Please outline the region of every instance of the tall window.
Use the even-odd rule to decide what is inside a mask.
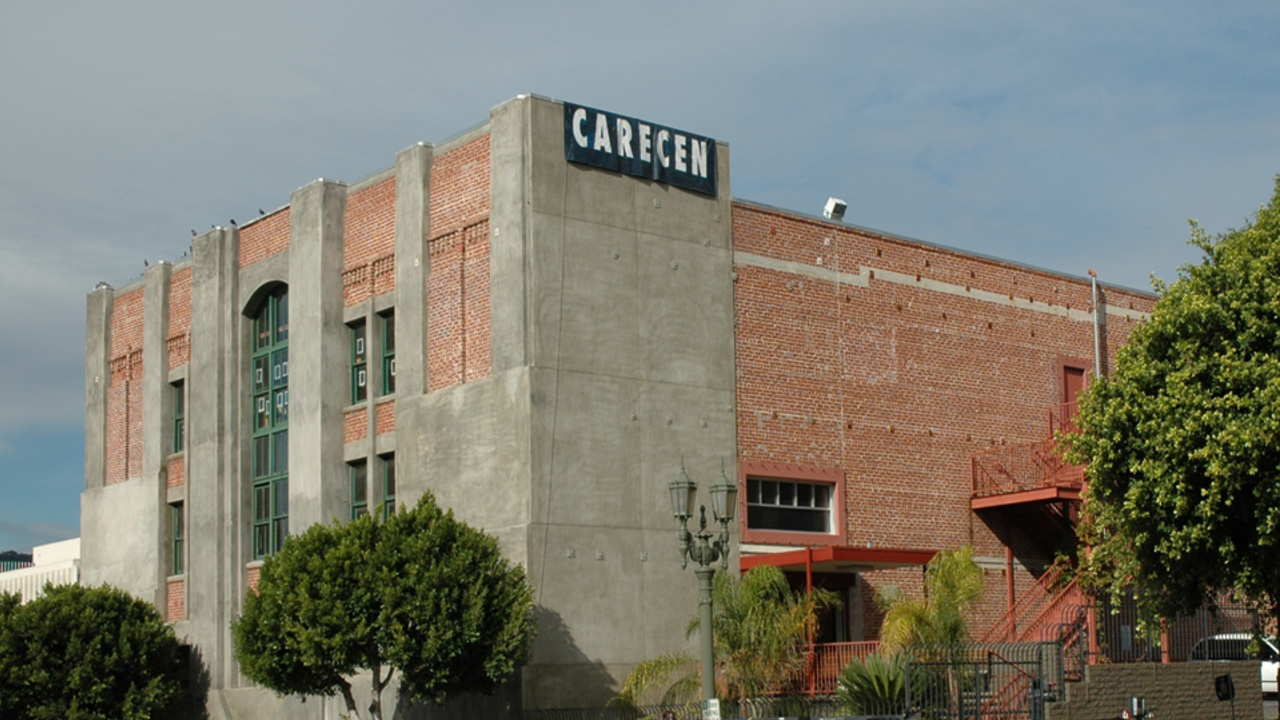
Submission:
[[[252,361],[252,398],[253,420],[252,452],[253,500],[253,555],[255,559],[273,554],[281,548],[288,531],[288,291],[282,288],[273,293],[263,301],[253,318]]]
[[[185,446],[185,404],[184,381],[179,381],[172,384],[174,415],[172,446],[172,452],[176,453],[184,451]]]
[[[383,515],[384,519],[395,512],[396,478],[395,475],[395,459],[394,454],[381,456],[382,464],[383,478]]]
[[[366,400],[368,395],[367,346],[367,330],[365,321],[360,321],[350,326],[351,352],[351,400],[353,404]]]
[[[176,503],[171,505],[172,540],[171,549],[171,575],[175,576],[184,574],[183,542],[184,538],[184,503]]]
[[[393,311],[389,311],[380,316],[382,324],[382,396],[395,393],[395,373],[396,369],[395,354],[395,317]]]
[[[368,513],[368,481],[367,462],[360,461],[349,465],[351,492],[351,519],[354,520]]]

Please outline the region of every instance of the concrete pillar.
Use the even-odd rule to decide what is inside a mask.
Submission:
[[[347,403],[349,354],[346,329],[343,320],[342,266],[347,185],[320,180],[293,192],[291,199],[291,215],[289,268],[290,328],[289,525],[291,534],[300,533],[312,524],[346,516],[348,487],[343,456],[343,411]]]
[[[167,343],[169,310],[169,295],[172,265],[162,261],[146,269],[144,283],[142,418],[143,447],[141,481],[148,486],[147,499],[154,499],[154,507],[137,519],[154,540],[155,603],[162,616],[166,615],[167,535],[167,484],[164,473],[169,434],[166,420],[171,417],[172,409],[169,396]]]
[[[103,282],[88,296],[86,323],[86,359],[85,392],[86,413],[85,428],[85,489],[102,488],[105,476],[105,461],[106,399],[109,382],[110,324],[115,290]]]
[[[496,375],[501,372],[530,364],[528,325],[530,321],[527,293],[531,182],[530,173],[531,140],[530,133],[531,98],[522,96],[498,106],[491,111],[490,128],[491,177],[490,200],[490,235],[491,245],[490,274],[492,372]]]
[[[211,687],[223,687],[234,671],[228,625],[231,618],[227,607],[241,593],[243,560],[248,534],[242,523],[248,493],[239,483],[241,435],[249,423],[237,417],[237,390],[241,364],[239,335],[245,326],[236,308],[238,263],[238,231],[217,228],[193,240],[191,307],[191,351],[188,376],[194,380],[188,389],[186,469],[187,506],[187,534],[186,601],[190,627],[189,641],[206,661]]]
[[[427,326],[426,290],[431,267],[426,243],[429,235],[430,181],[434,148],[420,143],[397,154],[396,162],[395,233],[396,311],[397,351],[396,396],[403,398],[424,394],[426,390]]]

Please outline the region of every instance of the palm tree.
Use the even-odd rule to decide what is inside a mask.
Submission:
[[[792,591],[782,571],[773,566],[757,566],[738,579],[730,573],[717,573],[713,588],[713,615],[717,692],[722,699],[735,700],[777,693],[785,690],[804,673],[806,665],[806,644],[817,626],[820,610],[839,603],[836,594],[820,589],[804,592]],[[667,684],[674,675],[678,678],[662,692],[659,702],[670,703],[694,699],[698,690],[699,668],[695,657],[676,651],[639,664],[627,678],[614,702],[625,705],[635,705],[654,696],[655,690]],[[687,626],[686,637],[691,637],[700,630],[696,617]]]
[[[969,638],[965,612],[983,596],[984,574],[974,560],[972,546],[967,545],[955,550],[939,552],[928,564],[925,575],[925,598],[919,599],[908,596],[896,587],[886,587],[877,597],[885,613],[880,633],[881,648],[891,654],[911,645],[925,644],[938,645],[955,645]]]

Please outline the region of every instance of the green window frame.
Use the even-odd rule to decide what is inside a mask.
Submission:
[[[261,559],[273,554],[281,548],[288,533],[288,297],[286,289],[280,288],[264,299],[252,319],[251,408],[253,430],[252,435],[252,547],[254,559]]]
[[[380,316],[381,321],[382,379],[382,395],[389,395],[395,393],[395,376],[396,372],[395,349],[395,318],[394,311],[388,311]]]
[[[185,451],[185,384],[182,380],[172,383],[173,395],[173,422],[172,453],[179,453]]]
[[[368,506],[368,468],[365,460],[349,464],[351,493],[351,519],[355,520],[369,513]]]
[[[172,540],[171,545],[171,575],[175,576],[184,575],[184,530],[185,526],[184,519],[184,504],[180,502],[170,505],[171,511]]]
[[[351,404],[367,401],[368,393],[368,377],[367,360],[368,356],[367,329],[367,324],[363,320],[350,324],[351,370]]]
[[[393,453],[381,457],[382,472],[383,518],[385,519],[395,512],[396,481],[395,468],[395,457]]]

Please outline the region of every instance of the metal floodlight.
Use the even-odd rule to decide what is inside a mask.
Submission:
[[[723,467],[720,481],[712,486],[710,490],[712,498],[713,513],[716,520],[727,523],[732,522],[736,508],[736,501],[738,490],[736,484],[730,482]]]
[[[682,463],[681,471],[677,479],[671,482],[668,487],[671,495],[673,513],[675,518],[683,523],[690,517],[690,509],[695,505],[697,490],[697,485],[690,479],[685,470]]]
[[[847,208],[847,203],[840,199],[834,197],[830,197],[825,205],[823,213],[824,217],[837,221],[842,221]]]

